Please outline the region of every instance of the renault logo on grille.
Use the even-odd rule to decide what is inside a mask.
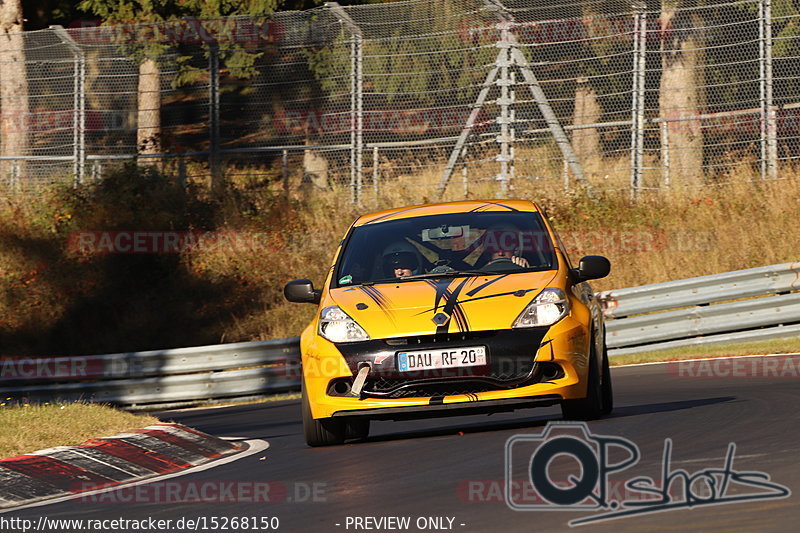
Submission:
[[[444,313],[440,312],[432,317],[432,321],[438,326],[442,326],[446,324],[449,320],[450,316]]]

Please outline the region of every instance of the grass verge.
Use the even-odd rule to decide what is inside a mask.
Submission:
[[[70,404],[26,405],[0,408],[0,459],[56,446],[77,445],[89,439],[107,436],[147,426],[160,421],[152,416],[132,414],[99,404],[74,403]]]
[[[310,321],[317,308],[285,302],[281,289],[290,279],[309,278],[319,287],[330,267],[338,243],[354,217],[373,210],[437,201],[438,173],[431,171],[412,176],[384,176],[379,194],[366,194],[363,206],[352,205],[346,186],[313,191],[293,183],[287,194],[279,182],[231,180],[223,194],[214,194],[202,183],[183,188],[175,177],[132,165],[106,176],[102,181],[77,188],[56,188],[40,195],[35,203],[24,197],[0,200],[0,356],[84,355],[158,349],[297,336]],[[782,168],[783,182],[755,182],[744,164],[739,175],[725,177],[726,186],[711,180],[702,187],[649,191],[633,202],[627,191],[605,191],[591,197],[577,189],[567,192],[538,180],[517,180],[512,197],[539,201],[559,232],[573,262],[584,255],[601,254],[612,260],[611,276],[591,284],[596,291],[628,287],[798,260],[800,204],[800,169]],[[114,253],[78,246],[92,232],[151,232],[180,231],[239,236],[244,245],[201,246],[181,253]],[[495,180],[473,182],[466,194],[461,187],[449,187],[445,200],[489,198],[498,196]]]
[[[800,338],[793,339],[780,339],[727,345],[707,346],[691,346],[672,349],[610,357],[610,365],[615,366],[651,362],[676,361],[680,360],[715,357],[757,355],[765,354],[800,353]]]

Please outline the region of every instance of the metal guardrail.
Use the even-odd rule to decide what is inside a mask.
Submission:
[[[602,292],[598,294],[599,299],[605,303],[605,314],[607,318],[619,318],[642,313],[647,313],[687,306],[713,303],[714,302],[800,290],[800,263],[786,263],[774,265],[642,286]]]
[[[132,410],[161,409],[236,400],[249,400],[300,389],[300,360],[299,337],[281,339],[152,351],[88,356],[37,358],[4,358],[0,360],[0,396],[14,402],[35,402],[82,401],[111,403]],[[610,356],[688,346],[745,342],[779,338],[800,337],[800,262],[777,265],[598,293],[607,319],[607,341]]]
[[[800,277],[800,262],[774,265],[624,289],[601,292],[597,295],[605,310],[609,355],[619,355],[686,346],[745,342],[778,338],[800,336],[800,291]]]
[[[262,397],[299,389],[300,362],[299,337],[282,339],[141,352],[86,356],[39,358],[4,358],[0,367],[0,396],[18,402],[105,402],[133,409],[147,409],[186,406],[217,401]]]

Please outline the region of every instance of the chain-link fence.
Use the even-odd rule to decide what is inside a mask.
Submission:
[[[343,8],[334,2],[305,12],[279,12],[268,18],[186,19],[155,24],[104,26],[88,23],[24,33],[18,41],[22,50],[0,51],[2,136],[1,179],[13,190],[52,182],[96,180],[121,159],[155,160],[184,179],[230,180],[323,188],[338,184],[349,187],[354,199],[396,185],[462,192],[482,181],[506,195],[523,179],[558,188],[580,184],[602,190],[698,186],[735,179],[775,179],[791,172],[800,156],[800,9],[792,0],[615,1],[472,0],[412,0]]]

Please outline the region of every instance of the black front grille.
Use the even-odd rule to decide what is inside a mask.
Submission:
[[[565,377],[563,369],[557,363],[549,362],[537,363],[531,374],[521,379],[502,381],[488,377],[480,377],[418,380],[420,379],[373,377],[366,380],[360,397],[391,398],[428,397],[439,396],[474,394],[491,391],[507,390],[544,382],[549,382]],[[338,378],[330,382],[328,389],[328,396],[352,396],[351,388],[353,384],[353,378]]]
[[[454,395],[473,394],[497,390],[498,386],[486,383],[476,382],[453,381],[452,383],[438,383],[432,384],[418,383],[410,383],[405,380],[391,380],[379,379],[367,384],[365,391],[365,396],[377,396],[391,398],[425,397]]]

